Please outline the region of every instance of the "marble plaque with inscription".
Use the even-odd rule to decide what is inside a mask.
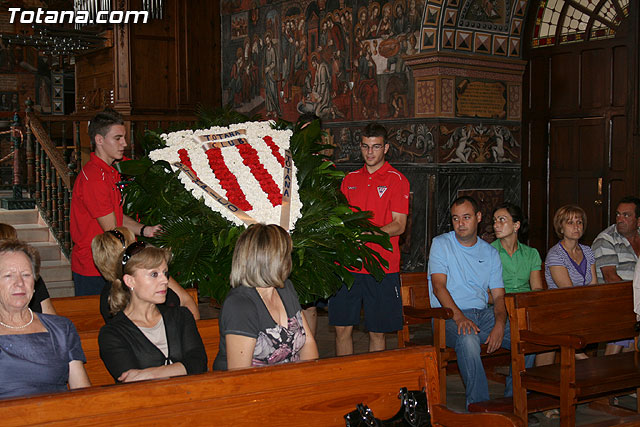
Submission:
[[[461,117],[495,118],[502,119],[506,118],[506,88],[503,83],[495,81],[473,80],[465,78],[458,78],[456,81],[456,116]]]

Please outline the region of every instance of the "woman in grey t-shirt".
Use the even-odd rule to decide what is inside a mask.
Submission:
[[[306,320],[302,314],[298,298],[292,283],[288,279],[292,266],[291,256],[292,244],[289,234],[277,225],[256,224],[249,227],[239,238],[234,251],[230,279],[232,288],[225,300],[219,320],[221,340],[218,353],[213,366],[213,370],[221,370],[278,364],[301,360],[309,360],[318,358],[317,346]]]

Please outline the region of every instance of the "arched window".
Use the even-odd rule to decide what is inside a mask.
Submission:
[[[629,15],[629,0],[544,0],[539,2],[531,47],[540,47],[613,37],[622,20]]]

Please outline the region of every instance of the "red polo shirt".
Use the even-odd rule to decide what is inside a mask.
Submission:
[[[123,225],[123,210],[121,202],[122,196],[117,184],[121,179],[119,172],[91,152],[90,158],[76,178],[73,189],[70,214],[70,232],[74,244],[71,256],[71,263],[72,271],[78,274],[86,276],[101,276],[93,261],[91,247],[91,243],[94,237],[103,232],[96,218],[115,212],[118,227]]]
[[[350,205],[358,207],[364,211],[370,211],[374,214],[371,222],[375,225],[380,227],[392,222],[392,212],[403,214],[409,214],[409,195],[410,187],[407,179],[386,161],[381,168],[371,174],[367,170],[366,165],[362,168],[348,174],[343,180],[341,190],[346,197]],[[389,252],[378,245],[372,244],[366,245],[379,253],[389,264],[389,268],[383,269],[388,273],[395,273],[400,271],[400,264],[399,235],[390,238],[393,250]],[[350,270],[354,272],[368,273],[364,268],[360,270]]]

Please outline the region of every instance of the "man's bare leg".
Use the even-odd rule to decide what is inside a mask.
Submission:
[[[369,336],[370,340],[369,345],[369,352],[381,351],[386,349],[386,343],[385,334],[381,333],[369,332]]]
[[[336,334],[336,356],[349,355],[353,354],[353,341],[352,336],[353,326],[335,326]]]
[[[317,324],[317,310],[315,306],[312,306],[307,308],[303,310],[303,313],[308,324],[310,329],[311,334],[312,334],[314,338],[316,336]]]

